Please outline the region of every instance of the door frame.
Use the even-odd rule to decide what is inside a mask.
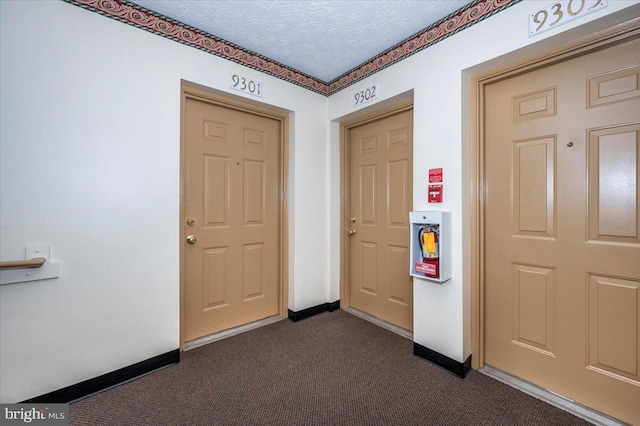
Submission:
[[[531,56],[471,76],[469,89],[470,93],[469,153],[470,199],[470,235],[465,244],[470,246],[471,324],[472,368],[479,369],[485,365],[485,252],[485,182],[484,97],[485,86],[506,79],[596,51],[640,37],[640,18],[636,17],[616,26],[591,34]]]
[[[184,242],[186,234],[184,225],[186,218],[186,105],[187,98],[197,100],[222,107],[260,116],[275,120],[280,123],[280,151],[279,155],[280,163],[278,191],[279,195],[279,243],[278,316],[286,319],[288,304],[288,266],[289,238],[288,220],[289,214],[288,197],[289,161],[289,114],[285,111],[256,104],[235,96],[214,90],[198,84],[182,80],[181,84],[180,125],[180,210],[179,217],[180,297],[180,351],[184,350],[185,341],[184,327],[185,299],[184,295],[186,283],[185,274],[185,249]]]
[[[350,240],[347,235],[350,224],[348,214],[350,210],[350,149],[349,132],[352,128],[385,118],[409,110],[413,110],[414,104],[413,99],[407,101],[403,101],[380,109],[340,124],[340,192],[341,196],[340,205],[340,307],[345,308],[351,306],[350,301],[350,292],[351,286],[349,274],[350,270]],[[411,159],[413,165],[413,149]]]

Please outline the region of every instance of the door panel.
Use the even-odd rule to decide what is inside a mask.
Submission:
[[[228,281],[228,252],[229,247],[222,247],[218,248],[204,250],[204,261],[203,281],[204,285],[204,309],[212,309],[223,305],[228,306],[227,288],[229,284]]]
[[[619,69],[615,69],[600,75],[589,77],[588,82],[588,91],[589,107],[595,107],[605,105],[610,103],[630,100],[640,97],[640,65],[636,65]]]
[[[514,264],[513,269],[512,287],[513,294],[512,309],[513,332],[512,337],[514,343],[522,345],[534,350],[542,351],[549,355],[554,355],[555,347],[555,335],[554,331],[556,327],[554,313],[556,309],[555,302],[555,273],[554,269],[537,266]]]
[[[640,423],[640,379],[640,308],[639,169],[640,98],[637,85],[639,40],[625,43],[488,85],[485,90],[485,315],[485,349],[486,363],[627,422]]]
[[[588,166],[590,183],[589,188],[589,236],[591,240],[629,243],[636,244],[640,243],[638,228],[640,221],[640,200],[637,181],[640,145],[640,124],[617,126],[604,129],[597,129],[588,131],[589,155],[589,162]]]
[[[195,226],[185,225],[185,235],[194,235],[198,241],[193,245],[185,243],[185,306],[185,340],[189,341],[212,333],[278,314],[279,273],[279,153],[281,138],[279,121],[197,100],[187,99],[185,104],[186,158],[185,217],[195,219]]]
[[[350,158],[350,208],[349,217],[355,218],[356,222],[345,224],[357,232],[350,240],[350,300],[353,307],[411,331],[413,321],[412,280],[407,272],[409,239],[409,229],[408,216],[412,203],[412,111],[405,111],[370,123],[352,128],[349,132]]]
[[[531,140],[514,142],[513,153],[513,205],[514,235],[542,237],[554,237],[555,201],[555,154],[556,142],[554,137],[544,137]]]
[[[411,287],[406,285],[406,265],[409,264],[409,255],[407,247],[389,245],[388,248],[387,257],[389,260],[389,274],[390,278],[389,283],[389,300],[400,304],[406,306],[409,304]]]
[[[229,208],[229,197],[228,193],[229,183],[229,173],[228,158],[222,158],[214,156],[204,156],[205,165],[204,170],[205,174],[204,179],[204,212],[205,222],[207,226],[228,226]]]
[[[639,366],[637,362],[640,350],[640,282],[601,276],[590,275],[589,282],[588,362],[589,367],[621,378],[626,378],[634,382],[640,382]]]
[[[401,160],[399,161],[389,162],[387,174],[388,178],[387,186],[388,186],[387,192],[388,196],[387,205],[387,226],[402,227],[408,227],[408,217],[407,213],[409,204],[407,198],[406,190],[408,186],[408,181],[413,178],[409,174],[409,167],[408,160]]]
[[[376,203],[377,187],[376,183],[377,175],[377,165],[368,165],[360,166],[360,188],[358,188],[360,195],[361,193],[360,204],[360,209],[363,224],[373,226],[377,226],[377,201]]]
[[[265,183],[266,173],[264,161],[245,160],[243,165],[244,169],[244,203],[243,216],[245,225],[264,225],[265,207],[264,202],[266,197],[265,190]]]

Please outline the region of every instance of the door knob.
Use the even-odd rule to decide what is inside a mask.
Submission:
[[[190,235],[186,237],[186,242],[189,244],[195,244],[197,240],[195,236],[191,235]]]
[[[357,232],[355,230],[351,229],[348,231],[348,235],[350,236],[352,236],[356,235]]]

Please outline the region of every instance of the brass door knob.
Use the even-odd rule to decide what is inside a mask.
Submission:
[[[195,236],[191,235],[190,235],[186,237],[186,242],[189,244],[195,244],[197,240]]]
[[[348,231],[348,235],[350,236],[352,236],[356,235],[357,232],[355,230],[351,229]]]

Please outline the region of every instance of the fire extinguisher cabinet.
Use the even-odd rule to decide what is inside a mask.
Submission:
[[[410,239],[410,257],[411,261],[410,268],[410,276],[442,284],[451,278],[451,212],[439,211],[415,211],[410,213],[411,232]]]

